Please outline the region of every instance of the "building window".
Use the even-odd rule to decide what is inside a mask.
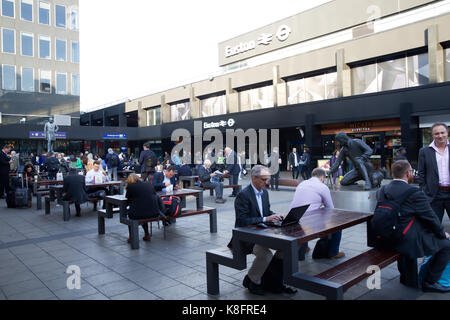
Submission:
[[[15,54],[15,31],[16,30],[3,28],[2,31],[2,52],[7,53]]]
[[[22,68],[21,85],[21,90],[24,91],[33,92],[34,90],[34,73],[33,68]]]
[[[445,77],[446,81],[450,81],[450,48],[447,48],[445,51],[446,60],[445,65]]]
[[[219,115],[226,114],[226,108],[227,110],[226,101],[226,96],[224,95],[219,95],[221,96],[217,96],[204,99],[200,101],[202,117],[206,117]]]
[[[421,85],[425,85],[429,83],[429,72],[428,53],[407,57],[408,79],[408,87],[412,87]]]
[[[78,31],[79,29],[79,16],[78,9],[73,9],[73,7],[70,11],[70,29],[73,30]]]
[[[147,111],[147,126],[150,126],[157,125],[161,124],[161,108],[159,107],[155,108],[149,109]]]
[[[56,94],[67,94],[67,75],[64,73],[56,73]]]
[[[28,56],[32,57],[34,55],[33,51],[34,45],[34,40],[33,42],[34,36],[34,35],[30,33],[21,33],[21,54],[24,56]]]
[[[352,94],[354,95],[370,93],[377,92],[377,79],[376,64],[365,65],[367,66],[356,67],[351,69],[352,87]]]
[[[79,48],[79,43],[77,42],[73,42],[71,43],[72,51],[71,49],[72,55],[71,53],[72,63],[80,63]]]
[[[407,86],[406,79],[406,60],[404,57],[399,59],[391,60],[383,62],[379,62],[377,65],[378,91],[390,90],[404,88]]]
[[[39,2],[39,23],[49,25],[50,23],[50,4],[46,2],[40,1]]]
[[[66,28],[66,10],[65,6],[59,5],[55,5],[55,23],[56,27]]]
[[[40,86],[39,91],[45,93],[51,93],[51,71],[40,70]]]
[[[33,20],[33,0],[21,0],[21,19],[24,20],[32,22]]]
[[[50,50],[50,41],[51,43],[50,37],[46,36],[39,36],[39,57],[45,59],[51,59]]]
[[[2,16],[11,17],[11,18],[15,18],[14,1],[15,0],[2,0]]]
[[[78,74],[72,74],[72,91],[71,89],[72,95],[80,96],[80,75]]]
[[[337,73],[335,72],[331,72],[333,73],[328,73],[324,76],[326,76],[326,99],[331,99],[336,98],[338,97],[337,90]]]
[[[245,111],[262,109],[274,107],[274,90],[272,85],[263,87],[257,88],[244,91],[241,91],[239,95],[240,97],[240,107],[241,107],[240,111]]]
[[[16,90],[16,79],[15,66],[7,65],[3,65],[2,70],[2,88],[5,90]]]
[[[309,77],[304,79],[305,83],[305,96],[306,102],[310,102],[315,101],[324,100],[326,95],[326,78],[325,74],[321,74],[323,75],[312,76],[314,77]]]
[[[184,102],[186,103],[182,103],[171,105],[171,121],[177,121],[186,120],[190,119],[190,102]]]
[[[56,56],[56,60],[59,61],[66,61],[66,44],[67,44],[66,40],[55,39]]]
[[[297,79],[299,80],[289,81],[287,82],[288,98],[288,104],[294,104],[303,103],[306,101],[305,94],[304,79]]]

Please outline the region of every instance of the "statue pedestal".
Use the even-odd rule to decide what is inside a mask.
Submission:
[[[331,196],[334,204],[335,208],[340,209],[363,212],[368,212],[373,213],[377,203],[376,198],[376,193],[378,188],[370,190],[364,190],[364,184],[359,184],[357,185],[343,186],[339,185],[330,187]]]

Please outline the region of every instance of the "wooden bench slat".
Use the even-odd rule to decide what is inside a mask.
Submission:
[[[280,178],[279,181],[279,186],[288,186],[297,187],[299,183],[299,181],[294,179]]]
[[[398,260],[400,254],[395,252],[383,251],[376,249],[371,249],[334,267],[316,275],[315,277],[334,282],[342,284],[345,290],[364,279],[370,276],[372,274],[367,273],[367,267],[373,265],[377,265],[380,269],[385,267]]]

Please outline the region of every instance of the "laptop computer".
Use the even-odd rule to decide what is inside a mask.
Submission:
[[[292,225],[298,223],[310,205],[309,204],[303,206],[292,208],[284,219],[280,221],[269,222],[265,222],[266,226],[280,227],[284,227],[290,225]]]

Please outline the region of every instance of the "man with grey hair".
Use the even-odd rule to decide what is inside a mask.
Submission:
[[[212,179],[216,178],[217,175],[214,173],[212,173],[211,166],[211,161],[207,159],[207,160],[204,161],[204,165],[200,166],[198,169],[198,173],[199,179],[203,187],[208,188],[212,188],[215,190],[216,198],[215,202],[218,203],[225,203],[226,201],[223,197],[223,188],[224,186],[222,182],[218,181],[213,181]]]
[[[114,152],[112,148],[108,148],[108,154],[106,155],[105,160],[108,170],[108,175],[110,180],[118,181],[118,174],[117,172],[120,162],[119,156]]]
[[[238,193],[235,202],[235,210],[236,218],[235,227],[242,227],[261,224],[265,222],[275,221],[279,221],[283,219],[283,215],[276,214],[270,210],[270,204],[268,192],[265,188],[269,183],[270,179],[270,172],[267,167],[260,165],[255,165],[251,172],[251,184]],[[264,290],[261,284],[261,278],[269,265],[274,255],[271,249],[257,244],[245,243],[244,250],[248,253],[253,253],[256,257],[243,281],[243,286],[249,289],[251,293],[259,295],[264,295]],[[283,292],[290,293],[296,292],[290,288],[283,286]],[[279,258],[282,254],[277,252],[275,256]],[[233,245],[231,240],[229,246]]]

